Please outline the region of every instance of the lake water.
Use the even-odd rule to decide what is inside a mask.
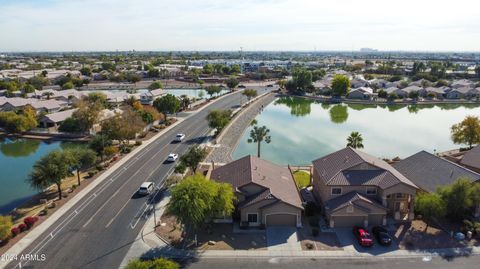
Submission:
[[[30,187],[26,180],[35,162],[46,154],[54,150],[72,146],[72,143],[56,142],[51,142],[47,143],[39,140],[23,139],[12,140],[7,138],[0,138],[0,214],[4,214],[9,212],[16,207],[27,200],[33,195],[37,193],[37,190]]]
[[[261,143],[261,157],[279,164],[306,165],[315,159],[338,150],[346,146],[346,139],[353,130],[361,133],[363,137],[364,151],[380,158],[407,157],[421,150],[425,150],[429,152],[438,152],[460,147],[452,142],[450,138],[450,126],[463,120],[465,116],[470,115],[480,116],[480,105],[399,105],[385,106],[350,104],[339,104],[333,105],[323,104],[300,98],[291,98],[287,97],[278,99],[273,103],[267,106],[261,114],[256,117],[259,125],[265,125],[269,128],[272,142],[269,144]],[[237,159],[248,154],[257,155],[256,144],[247,143],[251,127],[245,131],[232,157]]]

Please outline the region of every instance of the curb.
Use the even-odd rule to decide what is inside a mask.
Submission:
[[[36,240],[59,219],[79,202],[96,187],[107,179],[112,174],[120,168],[125,163],[136,156],[140,152],[146,148],[152,143],[171,129],[175,127],[196,113],[208,108],[210,105],[223,98],[240,91],[235,91],[224,95],[223,95],[202,107],[186,117],[182,118],[177,118],[177,121],[149,139],[136,148],[130,153],[116,163],[107,170],[99,177],[92,182],[90,184],[61,207],[38,226],[37,226],[19,241],[7,250],[3,255],[14,256],[18,256],[32,243]],[[0,264],[0,269],[2,269],[11,262],[3,263]]]

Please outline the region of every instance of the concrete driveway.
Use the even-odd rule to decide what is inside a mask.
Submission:
[[[355,251],[360,252],[369,253],[373,255],[378,255],[399,249],[398,244],[395,239],[393,241],[391,245],[387,247],[388,246],[383,246],[378,243],[374,237],[374,247],[364,247],[360,246],[358,242],[354,236],[351,228],[335,228],[335,230],[340,246],[344,248],[344,250],[349,251]],[[368,229],[370,233],[372,229]]]
[[[279,226],[270,227],[266,228],[266,234],[268,250],[294,251],[301,251],[301,246],[297,234],[297,230],[295,227]]]

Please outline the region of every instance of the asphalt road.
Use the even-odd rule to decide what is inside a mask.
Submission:
[[[384,259],[298,259],[286,259],[282,258],[264,259],[203,259],[184,263],[183,268],[190,269],[259,269],[317,269],[319,268],[326,269],[403,269],[407,268],[424,269],[449,269],[453,268],[464,269],[475,269],[479,268],[480,256],[473,256],[469,257],[463,257],[448,259],[436,257]]]
[[[146,220],[146,215],[151,207],[148,201],[148,197],[137,197],[135,193],[142,182],[153,181],[159,186],[173,170],[175,163],[165,163],[167,155],[172,152],[183,154],[191,145],[202,142],[210,131],[205,118],[209,110],[219,108],[233,109],[247,100],[238,92],[218,100],[205,109],[190,116],[184,121],[167,132],[124,164],[124,166],[113,173],[67,212],[25,250],[22,254],[45,255],[45,261],[32,261],[25,263],[11,262],[6,268],[67,268],[71,269],[80,268],[118,268],[133,242],[141,230]],[[181,143],[171,143],[176,133],[185,133],[187,138]],[[258,88],[258,94],[264,93],[272,88]]]

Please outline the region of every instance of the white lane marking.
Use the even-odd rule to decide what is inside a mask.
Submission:
[[[42,249],[52,240],[54,236],[53,231],[58,230],[55,234],[59,233],[72,219],[77,215],[73,213],[64,219],[52,232],[50,238],[46,237],[37,244],[32,250],[29,254],[32,254],[35,250],[37,251],[33,254],[37,254]],[[97,195],[95,194],[88,197],[78,208],[78,212],[80,212],[88,205],[92,202]],[[98,194],[102,193],[113,181],[110,181],[99,188]],[[154,148],[155,147],[149,147],[144,149],[137,157],[142,156]],[[118,177],[124,173],[121,171],[115,175],[113,175],[115,172],[111,175],[112,179]],[[129,167],[136,163],[136,161],[130,161],[124,167]],[[164,135],[174,130],[180,128],[176,126],[170,130],[163,134]],[[199,115],[197,113],[187,116],[184,121],[195,115]],[[14,268],[17,268],[17,266],[22,267],[22,263],[18,263]],[[193,124],[187,124],[187,128]],[[157,141],[159,143],[161,136],[160,136]],[[29,261],[26,261],[25,264],[26,265]],[[135,227],[133,225],[132,229]]]
[[[114,217],[109,221],[105,227],[106,228],[108,228],[111,224],[126,206],[131,199],[127,200]],[[136,192],[132,194],[133,195],[135,195]]]

